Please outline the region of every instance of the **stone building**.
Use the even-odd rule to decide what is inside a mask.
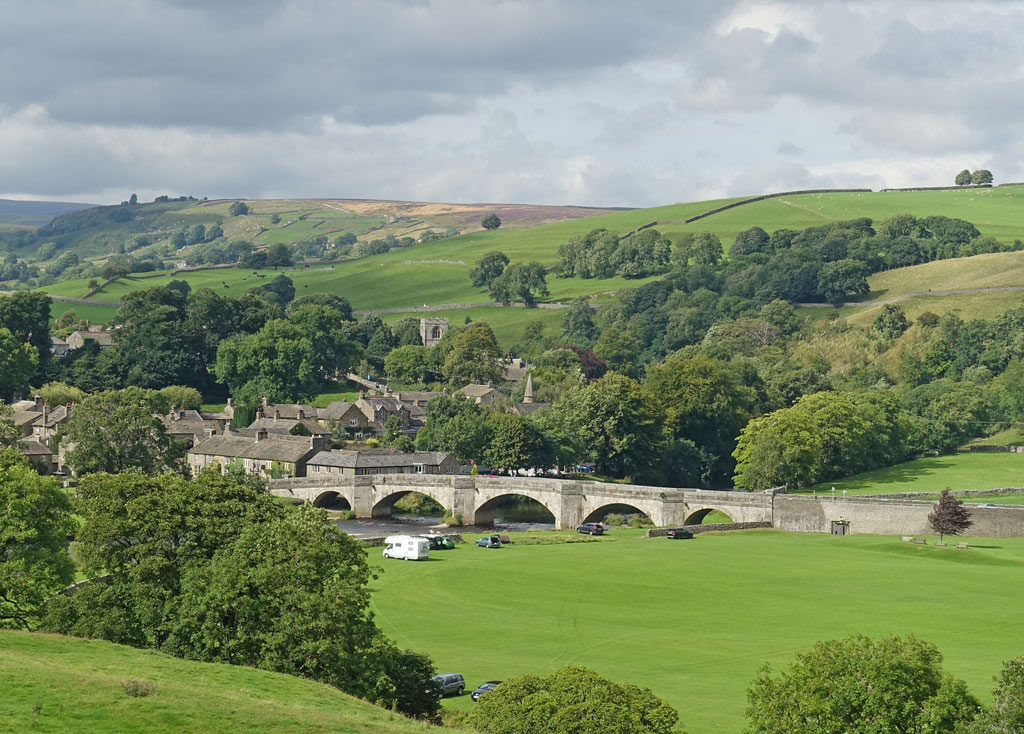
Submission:
[[[187,461],[194,476],[209,464],[219,464],[222,471],[236,459],[240,460],[246,471],[253,474],[270,475],[276,463],[287,476],[300,477],[306,476],[306,461],[315,454],[330,449],[330,441],[320,437],[297,437],[282,435],[269,436],[266,430],[259,429],[254,437],[231,435],[212,436],[199,442],[187,451]]]
[[[438,344],[449,328],[449,319],[445,318],[437,318],[425,317],[420,319],[420,334],[424,346],[428,347],[432,347]]]
[[[458,473],[459,463],[451,454],[444,452],[419,451],[403,453],[393,449],[373,449],[357,451],[324,451],[315,455],[306,462],[307,477],[352,476],[375,474],[453,474]]]

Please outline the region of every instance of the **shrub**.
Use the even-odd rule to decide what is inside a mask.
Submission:
[[[128,679],[123,684],[123,690],[127,696],[137,698],[146,697],[155,693],[156,687],[153,683],[148,681],[135,679]]]
[[[604,521],[603,519],[604,524],[615,527],[620,526],[624,523],[624,519],[622,515],[614,513],[610,513],[605,516]]]
[[[628,525],[632,528],[652,527],[654,524],[650,518],[644,515],[634,515],[628,518]]]
[[[450,511],[446,511],[442,519],[442,523],[451,526],[463,526],[463,517],[462,513],[456,513],[453,515]]]
[[[339,511],[338,518],[340,520],[352,520],[356,519],[356,515],[355,511],[350,509],[351,510],[345,510]]]

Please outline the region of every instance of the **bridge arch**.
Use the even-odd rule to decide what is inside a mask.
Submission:
[[[510,498],[519,497],[528,499],[538,504],[546,510],[551,516],[550,522],[557,523],[557,517],[556,508],[552,508],[543,498],[528,491],[509,490],[490,497],[474,509],[474,525],[489,525],[493,523],[496,510],[506,503]]]
[[[699,525],[704,523],[704,521],[711,513],[716,512],[723,514],[728,518],[728,522],[734,522],[732,515],[724,510],[716,507],[706,507],[690,512],[687,516],[683,525]]]
[[[348,497],[338,491],[328,490],[320,493],[313,499],[311,503],[313,507],[340,510],[349,510],[353,508]]]
[[[418,486],[411,488],[404,488],[383,495],[376,499],[371,508],[370,517],[388,517],[392,515],[395,503],[407,495],[416,492],[431,498],[447,510],[451,503],[450,491],[446,492],[442,487],[432,487],[428,485]]]
[[[649,519],[652,519],[647,511],[635,505],[627,503],[613,503],[615,502],[602,505],[594,509],[584,516],[583,522],[601,522],[609,514],[614,513],[622,515],[631,514],[639,514]]]

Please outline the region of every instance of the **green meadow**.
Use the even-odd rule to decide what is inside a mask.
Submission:
[[[300,678],[245,667],[187,661],[148,650],[141,650],[100,641],[41,634],[0,630],[0,731],[9,732],[141,733],[278,732],[422,733],[451,731],[418,723],[351,697],[331,687]],[[125,683],[132,680],[152,685],[150,696],[136,697],[126,694]]]
[[[1024,539],[969,539],[970,550],[903,544],[895,537],[788,534],[776,531],[701,534],[689,542],[643,537],[643,531],[615,529],[600,542],[553,545],[514,545],[497,551],[465,544],[420,563],[384,562],[376,548],[369,555],[384,568],[373,597],[378,624],[399,643],[429,653],[441,671],[462,672],[470,689],[483,681],[552,670],[568,664],[586,665],[615,680],[649,687],[679,710],[683,727],[694,734],[743,730],[746,689],[759,667],[767,662],[777,669],[817,641],[859,633],[875,636],[912,633],[939,646],[947,670],[966,681],[975,694],[988,701],[992,678],[1005,658],[1024,655],[1024,630],[996,615],[996,610],[1013,610],[1024,604]],[[474,706],[468,696],[446,699],[445,706],[464,708]]]
[[[1024,455],[1013,453],[963,453],[928,457],[824,483],[799,491],[801,493],[831,494],[831,486],[835,487],[838,494],[845,489],[849,495],[866,495],[911,492],[938,492],[947,487],[956,490],[978,490],[1008,488],[1024,488]]]

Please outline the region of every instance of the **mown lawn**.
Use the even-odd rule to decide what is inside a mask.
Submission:
[[[435,732],[447,730],[420,724],[346,695],[336,689],[304,679],[244,667],[191,662],[146,650],[138,650],[105,642],[50,635],[0,630],[0,730],[7,732],[145,733],[272,732]],[[134,679],[153,685],[152,695],[133,697],[125,693],[124,683]]]
[[[988,489],[1024,487],[1024,455],[1011,453],[959,453],[936,457],[928,457],[824,483],[798,492],[803,493],[831,494],[831,486],[835,487],[838,495],[844,488],[850,495],[858,495],[909,492],[938,492],[947,487],[955,490]]]
[[[875,636],[912,633],[939,646],[951,673],[966,680],[973,692],[988,701],[992,678],[1006,658],[1024,654],[1024,631],[1004,616],[1024,603],[1024,539],[969,539],[971,550],[902,544],[895,537],[786,534],[776,531],[702,534],[690,541],[643,538],[643,531],[614,529],[601,542],[557,545],[518,545],[492,550],[465,544],[420,563],[382,562],[378,548],[369,557],[383,566],[373,599],[379,625],[400,643],[429,653],[442,671],[463,672],[468,685],[528,673],[544,673],[568,664],[584,664],[615,680],[650,687],[679,710],[683,726],[692,733],[742,731],[746,687],[765,661],[777,669],[816,641],[860,633]],[[446,699],[446,706],[468,708],[475,705],[466,697]]]

